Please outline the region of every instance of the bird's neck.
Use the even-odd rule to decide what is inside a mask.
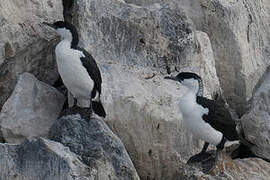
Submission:
[[[59,47],[67,49],[71,49],[71,41],[68,39],[64,39],[59,43]]]

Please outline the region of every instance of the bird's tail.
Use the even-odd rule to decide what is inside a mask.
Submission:
[[[100,94],[99,93],[97,100],[93,100],[92,103],[92,108],[95,114],[99,115],[100,116],[105,118],[106,117],[106,113],[104,108],[101,102],[100,98]]]

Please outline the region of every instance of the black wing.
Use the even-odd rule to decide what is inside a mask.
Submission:
[[[98,91],[100,96],[101,92],[101,85],[102,81],[101,74],[96,62],[90,53],[88,53],[85,49],[77,47],[76,49],[82,51],[85,57],[81,57],[80,59],[81,59],[83,65],[86,69],[91,78],[94,82],[94,87],[92,91],[91,97],[94,98],[96,95],[96,91]]]
[[[229,111],[225,108],[224,104],[213,100],[208,99],[204,97],[197,96],[197,103],[201,105],[205,108],[207,108],[210,110],[209,111],[208,115],[204,114],[203,117],[204,121],[205,121],[210,124],[213,128],[223,133],[224,136],[229,140],[234,141],[232,140],[237,140],[239,139],[238,136],[236,129],[236,124],[234,120],[233,120]]]

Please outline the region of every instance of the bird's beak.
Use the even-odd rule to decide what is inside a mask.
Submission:
[[[165,76],[164,79],[168,79],[175,80],[176,82],[176,78],[173,76]]]
[[[50,27],[54,29],[56,29],[56,27],[52,24],[45,22],[41,23],[43,24]]]

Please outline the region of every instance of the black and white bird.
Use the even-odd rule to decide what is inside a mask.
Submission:
[[[61,37],[61,41],[56,47],[55,51],[58,70],[64,84],[74,97],[77,100],[85,100],[90,99],[92,110],[98,115],[104,117],[106,116],[106,113],[100,99],[101,93],[101,87],[102,81],[101,74],[96,62],[92,56],[87,51],[82,48],[78,47],[79,40],[77,31],[75,27],[71,24],[67,22],[62,21],[58,21],[51,24],[46,22],[42,23],[44,24],[56,30],[56,31]],[[76,106],[76,100],[75,103]]]
[[[164,78],[174,80],[179,82],[183,85],[188,88],[187,92],[180,100],[179,107],[181,111],[183,116],[184,122],[188,129],[198,138],[205,141],[203,148],[199,154],[194,156],[189,159],[188,163],[198,162],[201,161],[205,154],[209,144],[215,145],[217,149],[214,161],[209,167],[209,165],[205,167],[204,172],[207,173],[211,171],[215,167],[217,160],[218,154],[224,147],[226,140],[232,141],[239,140],[239,136],[236,129],[236,123],[232,118],[230,113],[221,101],[217,101],[208,99],[202,96],[203,92],[203,83],[201,77],[194,73],[188,72],[182,72],[175,76],[168,76]]]

